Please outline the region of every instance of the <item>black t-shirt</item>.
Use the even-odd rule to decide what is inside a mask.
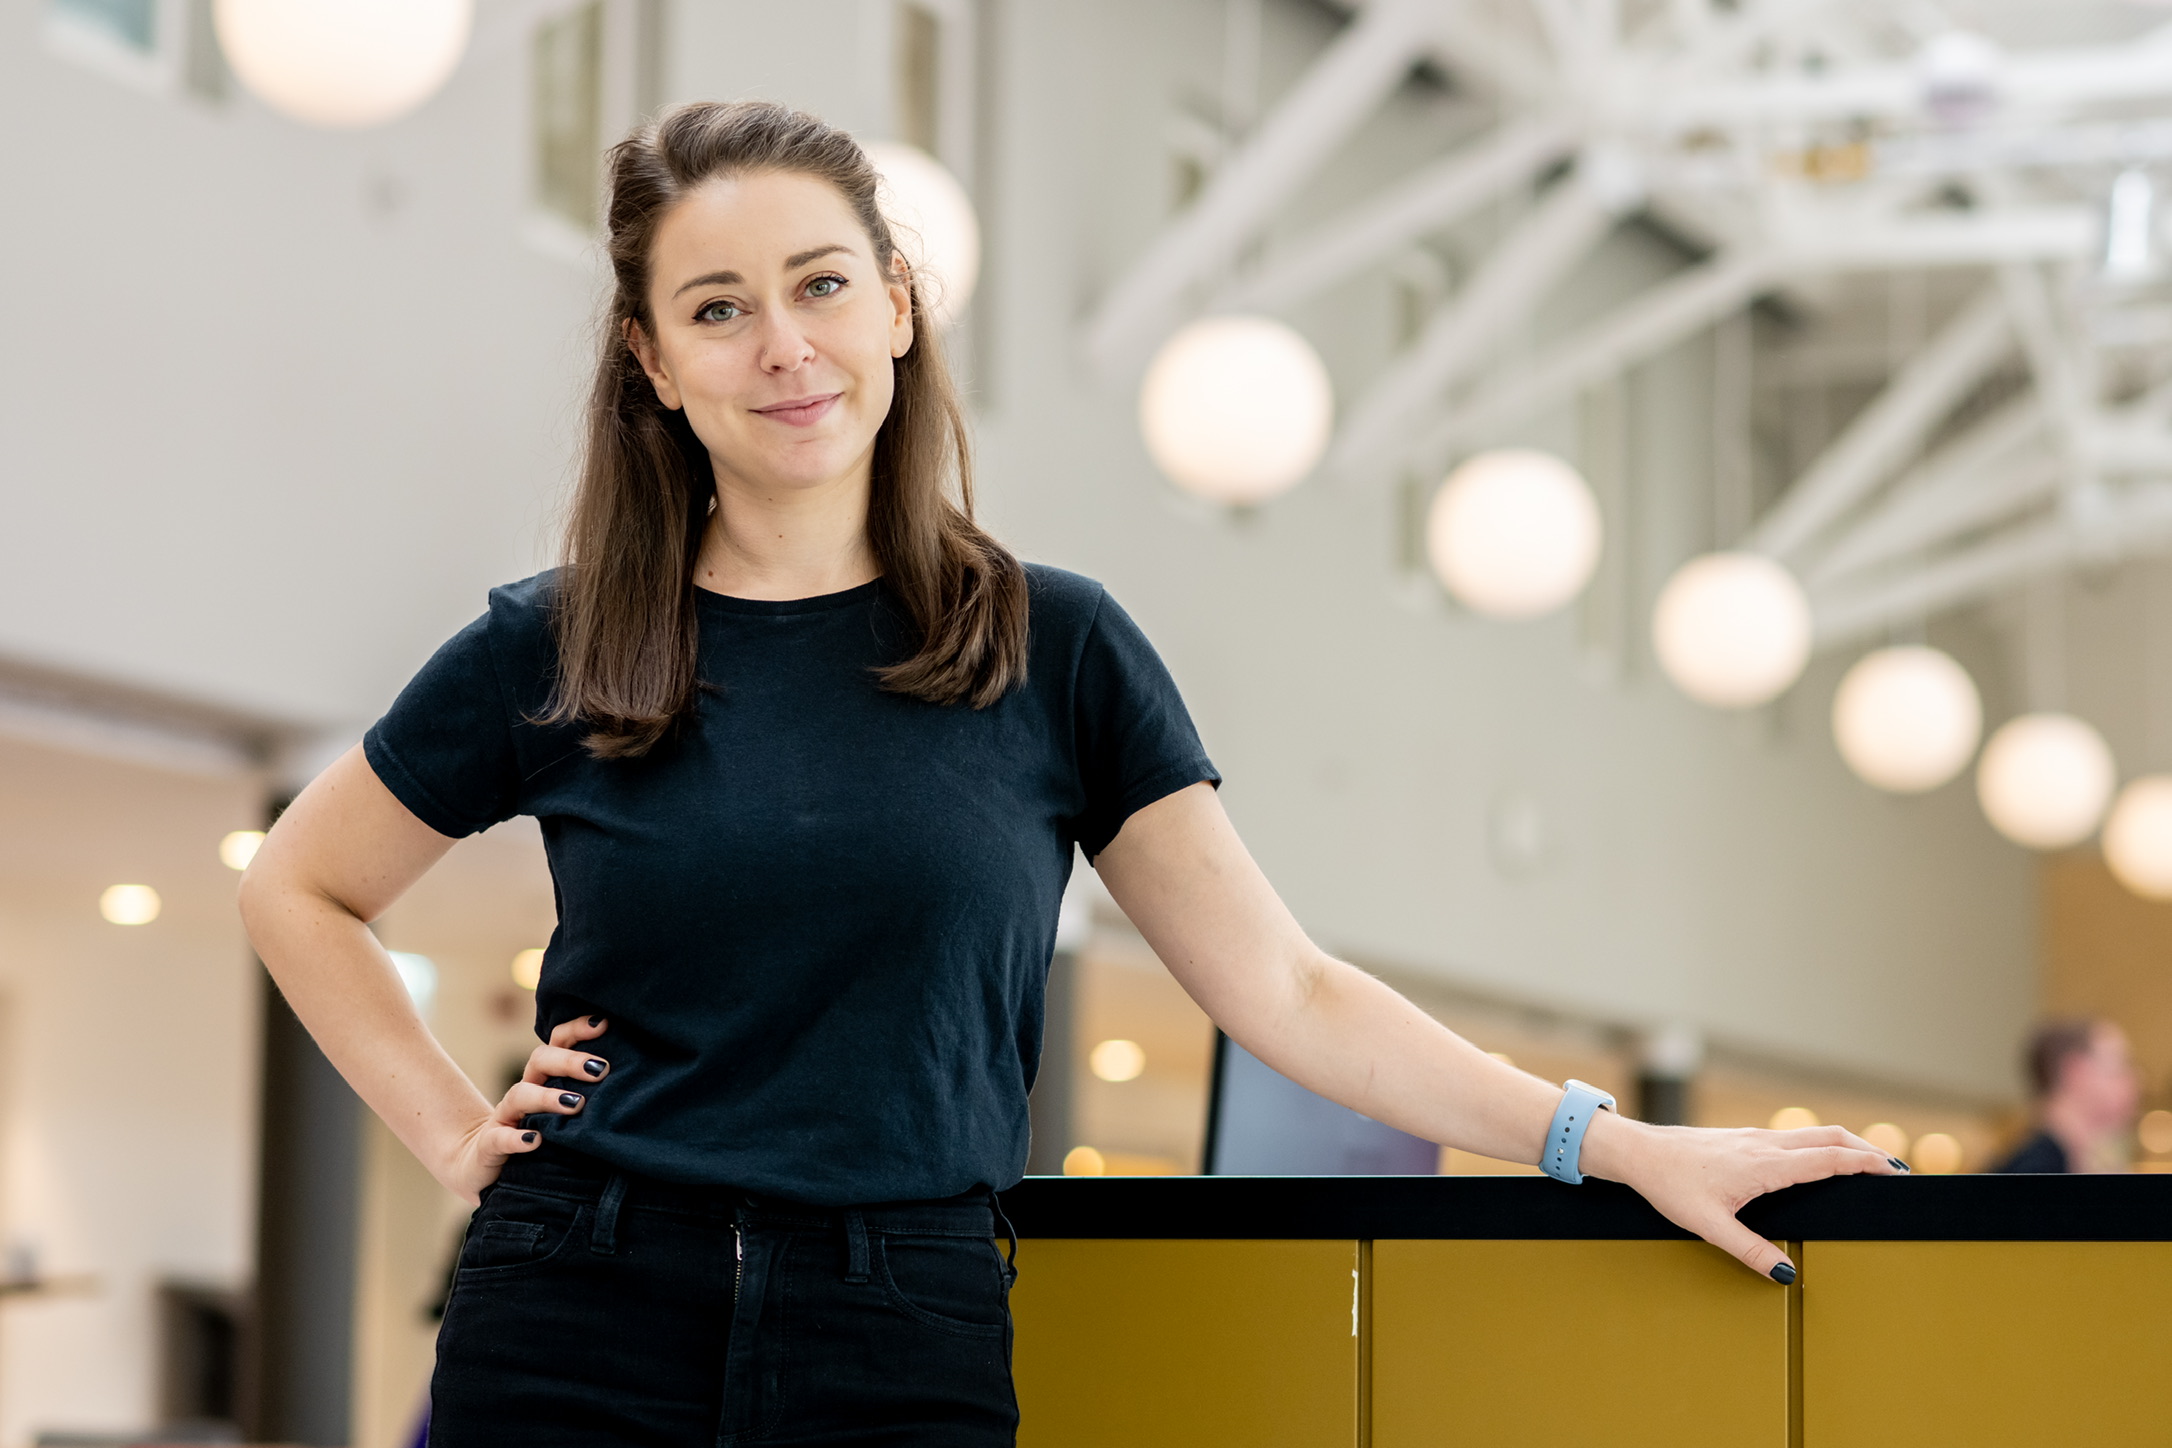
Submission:
[[[1046,974],[1074,843],[1095,856],[1135,810],[1199,780],[1218,782],[1170,676],[1142,633],[1096,582],[1031,565],[1028,680],[991,707],[937,706],[882,690],[870,669],[908,656],[913,635],[903,610],[881,583],[795,601],[751,601],[698,592],[700,701],[683,728],[642,758],[598,761],[579,746],[580,727],[538,725],[554,673],[549,574],[493,590],[488,611],[440,649],[363,741],[373,771],[414,814],[441,834],[463,836],[520,813],[540,820],[560,910],[537,992],[537,1035],[576,1015],[605,1014],[611,1028],[589,1048],[613,1062],[580,1115],[533,1117],[553,1139],[636,1172],[826,1205],[942,1197],[1019,1179],[1028,1147],[1027,1095],[1040,1056]]]

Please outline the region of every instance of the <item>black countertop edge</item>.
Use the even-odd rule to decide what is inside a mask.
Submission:
[[[1461,1239],[1658,1240],[1687,1238],[1628,1188],[1596,1179],[1572,1188],[1543,1177],[1241,1177],[1029,1178],[1001,1195],[1002,1207],[1021,1237],[1137,1239]],[[1848,1177],[1792,1187],[1753,1201],[1738,1214],[1744,1223],[1770,1240],[2039,1241],[2172,1241],[2172,1175]]]

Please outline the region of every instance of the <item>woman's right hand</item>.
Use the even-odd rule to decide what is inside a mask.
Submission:
[[[555,1027],[549,1042],[532,1050],[521,1079],[512,1085],[490,1114],[467,1131],[438,1175],[441,1182],[472,1206],[479,1203],[481,1191],[495,1182],[510,1156],[535,1151],[541,1144],[541,1133],[521,1125],[526,1117],[536,1114],[577,1115],[585,1105],[585,1093],[546,1085],[553,1078],[600,1081],[611,1068],[604,1058],[579,1049],[579,1044],[604,1034],[609,1023],[600,1016],[574,1018]]]

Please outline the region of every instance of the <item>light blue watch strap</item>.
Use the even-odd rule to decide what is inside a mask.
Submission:
[[[1540,1166],[1546,1174],[1568,1184],[1580,1184],[1584,1178],[1579,1168],[1581,1143],[1592,1117],[1599,1109],[1614,1109],[1617,1101],[1613,1096],[1572,1078],[1566,1083],[1563,1096],[1550,1124]]]

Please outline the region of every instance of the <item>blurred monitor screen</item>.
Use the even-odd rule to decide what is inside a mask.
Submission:
[[[1409,1135],[1323,1098],[1274,1071],[1236,1043],[1217,1033],[1204,1168],[1209,1175],[1434,1175],[1438,1170],[1439,1149],[1434,1143]]]

